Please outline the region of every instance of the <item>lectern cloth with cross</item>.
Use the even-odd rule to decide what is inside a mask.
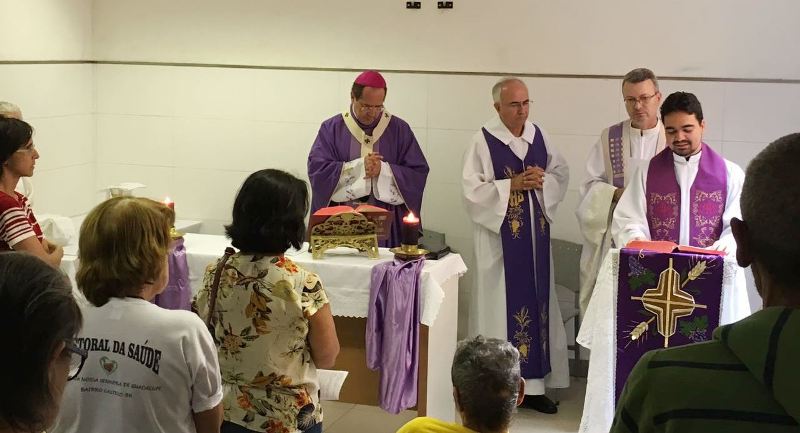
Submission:
[[[680,253],[657,253],[623,248],[620,253],[618,278],[616,342],[617,350],[615,374],[615,398],[619,398],[628,375],[639,359],[650,350],[672,347],[709,340],[712,332],[719,324],[722,298],[723,256]]]

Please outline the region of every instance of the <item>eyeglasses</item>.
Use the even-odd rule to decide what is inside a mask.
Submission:
[[[650,95],[643,95],[636,98],[632,97],[628,97],[624,98],[625,104],[629,106],[635,106],[637,102],[643,105],[647,104],[647,103],[659,93],[655,93]]]
[[[359,111],[363,113],[370,112],[380,112],[384,110],[384,105],[370,105],[364,104],[359,102]]]
[[[88,356],[88,351],[76,345],[73,340],[65,340],[65,348],[70,354],[70,358],[69,371],[67,380],[73,380],[81,371],[86,359]]]
[[[16,152],[31,152],[35,150],[36,149],[35,145],[32,140],[29,144],[27,144],[16,150]]]

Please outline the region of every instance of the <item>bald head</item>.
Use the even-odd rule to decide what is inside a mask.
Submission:
[[[510,85],[520,85],[527,89],[527,87],[523,81],[516,77],[505,77],[500,80],[493,86],[492,91],[493,103],[501,103],[501,92]]]

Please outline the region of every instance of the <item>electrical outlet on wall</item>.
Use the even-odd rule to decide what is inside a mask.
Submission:
[[[453,1],[438,1],[437,4],[437,8],[440,9],[453,9]]]
[[[406,8],[409,9],[421,9],[421,2],[419,1],[407,1],[406,4]]]

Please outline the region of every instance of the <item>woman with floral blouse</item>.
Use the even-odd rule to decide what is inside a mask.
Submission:
[[[226,233],[239,252],[231,256],[224,265],[212,319],[225,391],[223,432],[318,433],[322,431],[322,409],[320,405],[316,368],[329,368],[333,366],[339,351],[339,344],[327,296],[317,275],[301,268],[282,255],[290,247],[300,248],[305,232],[304,218],[308,208],[308,195],[306,183],[280,170],[266,169],[251,174],[244,182],[235,200],[232,223],[226,227]],[[207,317],[210,291],[220,260],[206,269],[203,289],[197,294],[196,305],[201,316]]]

